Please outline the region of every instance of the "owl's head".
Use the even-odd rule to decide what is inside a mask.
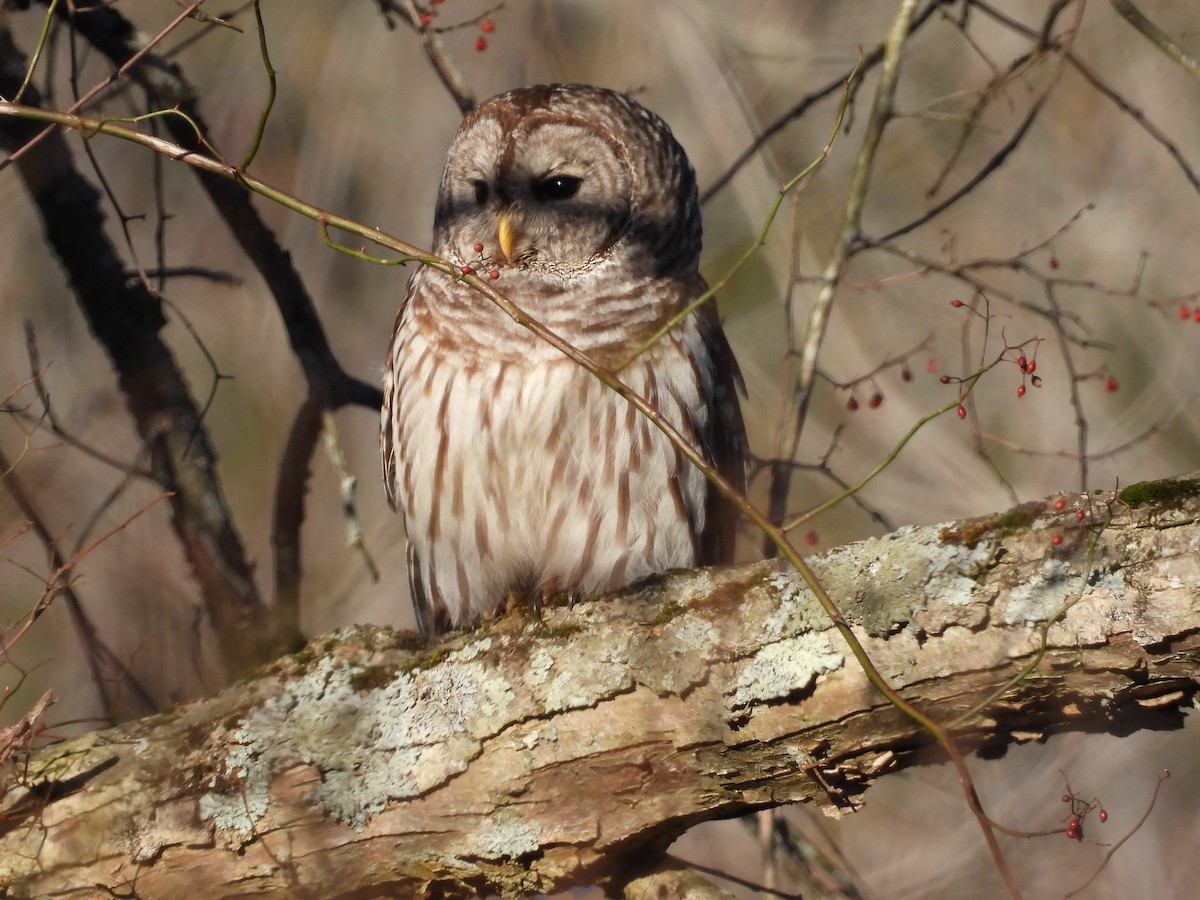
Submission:
[[[434,226],[435,252],[467,264],[479,259],[478,244],[489,266],[516,269],[547,278],[570,278],[608,261],[629,275],[667,278],[696,271],[700,248],[700,217],[694,173],[685,154],[664,121],[622,93],[585,85],[546,85],[513,90],[486,101],[466,117],[453,140],[441,185]]]

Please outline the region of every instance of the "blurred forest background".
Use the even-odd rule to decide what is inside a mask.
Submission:
[[[1200,79],[1131,26],[1108,0],[918,3],[918,24],[904,52],[896,104],[870,175],[862,231],[836,292],[788,491],[788,514],[800,514],[865,476],[922,416],[957,399],[963,378],[1011,344],[1036,362],[1036,375],[1006,362],[982,376],[961,419],[951,411],[927,425],[859,495],[798,526],[793,536],[813,552],[900,526],[988,513],[1057,491],[1110,486],[1200,469],[1200,405],[1195,396],[1200,319]],[[444,154],[462,113],[425,53],[405,10],[429,11],[442,50],[478,101],[518,84],[588,82],[628,91],[668,121],[694,163],[705,198],[705,276],[716,282],[755,241],[781,185],[821,154],[836,115],[840,81],[886,36],[897,2],[546,0],[448,0],[423,7],[356,0],[264,1],[261,8],[279,92],[251,173],[281,190],[420,246],[427,245]],[[165,503],[141,512],[162,490],[129,472],[144,452],[109,362],[81,315],[24,187],[11,167],[0,172],[0,333],[0,447],[64,558],[134,516],[71,568],[69,578],[92,623],[160,705],[218,691],[225,676]],[[118,139],[95,137],[88,147],[127,216],[130,240],[143,267],[192,267],[232,278],[178,277],[165,281],[166,339],[188,379],[219,459],[218,475],[264,597],[272,597],[271,510],[288,431],[307,390],[271,297],[187,169]],[[1199,843],[1200,764],[1194,726],[1172,735],[1058,737],[976,766],[988,812],[1014,828],[1062,828],[1065,779],[1084,797],[1099,796],[1112,818],[1086,835],[1111,843],[1137,823],[1163,767],[1173,771],[1154,812],[1089,890],[1089,896],[1186,896]],[[786,199],[763,245],[719,295],[723,319],[746,378],[751,445],[761,459],[789,456],[798,347],[840,224],[879,68],[868,67],[829,159]],[[862,812],[836,823],[788,813],[798,838],[838,849],[865,897],[987,896],[998,882],[950,771],[934,765],[881,781]],[[357,492],[363,538],[381,577],[347,543],[337,474],[322,450],[315,455],[302,548],[301,630],[309,637],[358,621],[412,628],[404,571],[405,537],[380,488],[377,412],[347,405],[335,417]],[[334,353],[347,373],[375,385],[410,267],[376,266],[328,249],[313,221],[255,197],[312,295]],[[197,89],[213,143],[235,161],[251,143],[269,88],[251,11],[229,15],[243,32],[186,21],[161,45]],[[49,687],[60,697],[50,720],[64,734],[131,713],[99,706],[71,615],[56,601],[0,663],[0,726],[16,719]],[[0,491],[0,621],[13,636],[53,577],[46,549],[9,493]],[[1018,880],[1035,896],[1060,895],[1083,881],[1107,848],[1054,836],[1008,845]],[[758,835],[735,827],[712,848],[712,825],[684,837],[680,852],[752,880],[767,877]],[[48,108],[73,103],[69,30],[58,23],[34,79]],[[1200,11],[1192,4],[1146,0],[1138,8],[1182,48],[1200,49]],[[168,0],[119,0],[116,10],[152,36],[181,9]],[[26,57],[37,47],[45,8],[0,13]],[[140,89],[113,88],[89,111],[122,117],[148,111]],[[78,90],[108,77],[111,64],[78,41]],[[37,374],[63,435],[52,429],[30,380]],[[887,237],[962,190],[955,202],[902,235]],[[107,230],[132,267],[132,257],[110,205]],[[97,180],[78,135],[70,134],[78,168]],[[757,468],[752,497],[765,504],[770,471]],[[747,532],[743,557],[761,555],[760,541]],[[793,890],[785,860],[775,884]],[[31,365],[27,333],[34,335],[40,362]]]

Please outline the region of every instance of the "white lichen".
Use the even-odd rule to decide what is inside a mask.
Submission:
[[[766,578],[767,583],[779,596],[773,612],[758,625],[758,633],[764,642],[808,632],[819,625],[823,629],[828,623],[824,612],[819,606],[812,592],[799,574],[795,572],[775,572]]]
[[[497,860],[514,860],[536,852],[540,849],[540,829],[536,824],[516,817],[501,810],[496,815],[489,818],[483,826],[467,837],[467,845],[474,848],[479,858]]]
[[[985,568],[992,556],[993,548],[988,542],[984,541],[971,548],[952,543],[940,543],[927,548],[928,567],[925,576],[925,594],[946,607],[961,607],[977,602],[975,594],[977,583],[973,576]]]
[[[545,647],[539,646],[532,653],[530,659],[530,676],[528,680],[531,685],[540,685],[544,684],[547,676],[554,665],[554,657]]]
[[[373,672],[326,658],[246,715],[224,742],[227,748],[207,791],[200,799],[200,818],[212,822],[227,842],[235,845],[249,840],[267,810],[271,776],[297,763],[310,765],[322,776],[311,797],[315,805],[359,828],[391,800],[411,796],[431,788],[460,771],[468,754],[447,751],[450,742],[478,742],[502,726],[514,697],[508,682],[476,661],[415,672],[386,672],[382,685],[356,686],[354,676]],[[479,642],[463,656],[470,659],[488,649]]]
[[[1010,625],[1043,622],[1057,614],[1071,597],[1079,594],[1083,586],[1083,578],[1079,575],[1070,573],[1068,564],[1063,560],[1047,559],[1043,565],[1041,571],[1011,590],[1000,612],[1000,620],[1003,624]]]
[[[719,628],[710,620],[694,615],[684,615],[673,620],[666,633],[676,644],[680,653],[695,655],[705,659],[709,658],[720,643],[721,635]]]
[[[731,710],[738,710],[755,703],[784,698],[810,687],[819,675],[834,670],[842,665],[845,655],[835,649],[825,633],[799,635],[762,647],[740,673],[731,698]]]

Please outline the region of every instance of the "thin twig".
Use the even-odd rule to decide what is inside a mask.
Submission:
[[[1193,78],[1200,81],[1200,60],[1185,51],[1151,21],[1129,0],[1110,0],[1112,6],[1118,13],[1170,59],[1179,65]]]
[[[270,113],[273,108],[277,91],[276,71],[271,62],[264,24],[259,0],[254,0],[253,6],[262,62],[268,79],[268,95],[259,114],[258,122],[254,136],[240,164],[242,170],[248,169],[260,148]]]
[[[413,0],[401,0],[399,10],[404,13],[406,21],[418,35],[423,50],[441,81],[464,116],[476,106],[476,100],[473,91],[445,52],[435,30],[422,20]],[[397,10],[396,4],[388,4],[392,10]]]
[[[852,71],[856,69],[864,76],[878,65],[883,59],[885,45],[881,43],[860,59],[856,66],[814,91],[808,94],[759,132],[751,143],[709,187],[701,193],[701,202],[706,203],[731,182],[740,170],[773,138],[784,130],[788,124],[800,118],[816,103],[843,90]],[[920,28],[940,6],[943,0],[932,0],[913,18],[910,28],[910,35]]]
[[[815,383],[818,356],[832,311],[834,296],[849,256],[851,247],[861,231],[860,221],[870,177],[883,130],[891,117],[902,49],[909,33],[916,5],[915,0],[904,0],[883,45],[882,63],[872,108],[854,165],[841,225],[820,280],[818,291],[810,310],[808,322],[801,345],[795,380],[787,386],[787,394],[793,401],[781,432],[790,443],[778,455],[782,458],[795,458],[806,421]],[[768,490],[768,510],[771,520],[777,523],[783,520],[790,491],[790,469],[776,469],[772,473]],[[764,547],[767,556],[774,556],[774,548]]]
[[[65,561],[58,549],[57,541],[49,530],[4,453],[0,449],[0,469],[7,472],[3,485],[48,551],[53,573],[46,582],[46,591],[31,612],[25,625],[15,637],[5,642],[1,652],[6,657],[23,632],[46,611],[55,595],[61,595],[84,643],[86,658],[103,708],[109,716],[115,714],[114,700],[108,693],[108,679],[102,666],[107,666],[119,671],[121,665],[118,656],[99,635],[84,606],[70,584],[61,579],[99,545],[167,496],[161,495],[97,539],[87,547],[78,551]],[[137,697],[138,705],[136,712],[147,714],[156,708],[153,698],[136,677],[127,672],[124,679]]]

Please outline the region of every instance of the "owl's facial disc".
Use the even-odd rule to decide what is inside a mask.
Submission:
[[[499,191],[509,202],[504,212],[514,235],[512,254],[505,254],[525,268],[553,268],[559,271],[577,270],[606,255],[624,227],[630,208],[630,171],[621,146],[602,128],[547,113],[533,116],[508,137],[500,168]]]
[[[456,255],[467,261],[478,255],[474,247],[482,244],[484,257],[493,265],[563,275],[589,268],[608,254],[622,234],[630,215],[632,174],[622,145],[605,130],[557,113],[535,113],[518,124],[505,126],[491,117],[481,117],[461,132],[452,151],[439,205],[439,219],[449,227],[446,234]]]

